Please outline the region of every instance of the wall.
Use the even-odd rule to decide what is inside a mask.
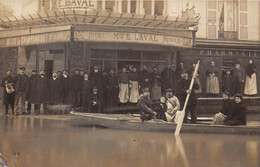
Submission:
[[[18,47],[18,61],[17,72],[19,72],[19,68],[21,67],[25,67],[25,72],[29,77],[31,74],[32,70],[36,70],[36,48],[34,47],[25,47],[27,48],[22,47]]]

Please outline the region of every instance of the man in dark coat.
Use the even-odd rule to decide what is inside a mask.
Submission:
[[[25,68],[23,67],[20,68],[20,72],[15,78],[15,88],[16,92],[15,99],[15,109],[16,107],[15,112],[17,116],[19,113],[19,107],[18,104],[19,106],[19,101],[21,98],[21,106],[22,114],[26,114],[25,109],[25,101],[26,93],[28,85],[28,77],[25,73]]]
[[[153,110],[153,106],[152,101],[150,98],[150,95],[149,88],[146,88],[142,90],[143,92],[143,97],[142,95],[138,101],[138,105],[140,112],[140,119],[143,121],[141,122],[147,121],[152,119],[156,119],[157,113]]]
[[[102,74],[102,81],[103,95],[103,104],[105,108],[107,105],[108,98],[110,98],[109,92],[108,91],[109,83],[108,79],[108,75],[106,71],[103,71]]]
[[[71,98],[70,93],[70,85],[71,87],[70,83],[71,81],[69,75],[68,77],[68,73],[67,70],[63,70],[63,75],[61,76],[62,84],[62,88],[61,95],[63,104],[68,104],[66,105],[70,104],[71,101],[70,96]]]
[[[225,122],[226,125],[246,125],[246,108],[243,103],[242,101],[243,99],[241,94],[237,93],[234,97],[235,98],[234,100],[234,104],[231,110],[231,112],[227,117],[224,122]]]
[[[103,108],[102,99],[98,91],[98,89],[95,85],[93,88],[93,90],[89,97],[88,106],[88,112],[100,113],[103,112]]]
[[[238,93],[242,94],[243,92],[243,86],[245,78],[244,70],[241,67],[240,63],[238,62],[237,62],[234,69],[233,73],[232,86],[232,95],[234,95]]]
[[[145,66],[144,64],[143,69],[140,73],[139,78],[139,82],[141,89],[142,90],[146,88],[149,88],[147,89],[151,90],[151,74],[149,73],[146,64]]]
[[[27,102],[28,100],[27,109],[27,113],[30,114],[31,114],[31,107],[34,96],[34,91],[35,81],[37,77],[37,72],[36,70],[32,70],[32,74],[29,79],[28,83],[28,87],[26,97]],[[34,110],[36,113],[37,108],[35,104],[34,105]]]
[[[103,94],[103,88],[102,84],[103,78],[102,73],[100,71],[98,66],[96,65],[94,65],[93,70],[90,72],[89,79],[91,83],[92,89],[95,85],[97,87],[99,92],[102,97]]]
[[[107,103],[108,107],[116,107],[118,102],[118,79],[116,75],[115,76],[115,71],[114,69],[110,69],[110,71],[108,77],[108,90],[109,98],[106,99],[108,100]]]
[[[52,75],[52,78],[50,79],[51,93],[51,104],[55,104],[53,105],[61,103],[62,99],[61,98],[62,85],[62,81],[58,76],[56,72],[55,71]]]
[[[32,102],[32,103],[36,104],[37,107],[35,115],[41,114],[40,113],[41,104],[43,104],[44,114],[46,114],[47,107],[47,103],[51,102],[50,101],[50,85],[49,80],[45,75],[45,74],[44,70],[41,70],[38,77],[36,78],[34,88],[34,98]]]
[[[186,108],[184,120],[184,123],[187,123],[187,115],[189,111],[191,114],[191,123],[196,123],[197,121],[197,114],[196,110],[197,102],[197,98],[196,94],[194,90],[197,89],[195,90],[199,89],[199,85],[194,81],[193,89],[191,91],[189,88],[191,82],[191,78],[189,78],[188,73],[186,69],[183,69],[181,75],[182,78],[179,80],[178,87],[179,92],[178,93],[178,97],[181,105],[181,109],[183,107],[186,99],[187,94],[190,94],[189,100]]]
[[[71,85],[72,101],[72,106],[75,110],[76,107],[79,107],[80,103],[80,98],[81,84],[82,78],[79,73],[79,70],[75,70],[75,74],[71,77]]]
[[[11,70],[9,70],[6,72],[6,76],[2,79],[1,83],[1,87],[3,87],[3,98],[2,102],[5,106],[5,113],[3,114],[8,114],[8,108],[9,104],[11,104],[12,114],[14,114],[14,102],[15,98],[14,85],[14,79],[11,75]],[[8,88],[8,93],[7,91]]]
[[[174,89],[174,83],[175,73],[173,68],[172,68],[170,63],[168,63],[166,67],[162,72],[161,74],[162,86],[162,91],[164,95],[166,89],[171,88],[169,89]]]
[[[84,79],[82,83],[81,84],[82,101],[82,103],[81,107],[85,109],[87,109],[88,102],[89,98],[90,90],[90,82],[88,78],[88,74],[86,72],[84,75]]]

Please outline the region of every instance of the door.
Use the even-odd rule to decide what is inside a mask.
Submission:
[[[48,78],[51,78],[53,71],[53,60],[45,60],[45,66],[44,67],[46,75]]]

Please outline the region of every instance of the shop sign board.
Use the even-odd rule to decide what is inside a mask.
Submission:
[[[39,34],[30,35],[26,35],[14,37],[4,38],[0,39],[0,47],[8,47],[21,46],[32,45],[48,43],[66,42],[70,41],[71,32],[69,31],[63,31],[61,32],[54,32]]]
[[[61,8],[77,8],[81,7],[85,8],[89,8],[93,9],[95,5],[95,2],[92,0],[58,0],[58,6],[56,7]]]
[[[192,47],[193,45],[193,38],[183,37],[179,37],[162,35],[145,33],[141,33],[123,32],[104,32],[84,31],[75,31],[74,36],[74,40],[77,41],[82,41],[103,42],[121,42],[132,43],[151,44],[164,45],[169,46],[188,47]]]

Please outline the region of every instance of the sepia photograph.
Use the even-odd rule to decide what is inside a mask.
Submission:
[[[0,167],[173,167],[260,167],[260,13],[260,0],[0,0]]]

